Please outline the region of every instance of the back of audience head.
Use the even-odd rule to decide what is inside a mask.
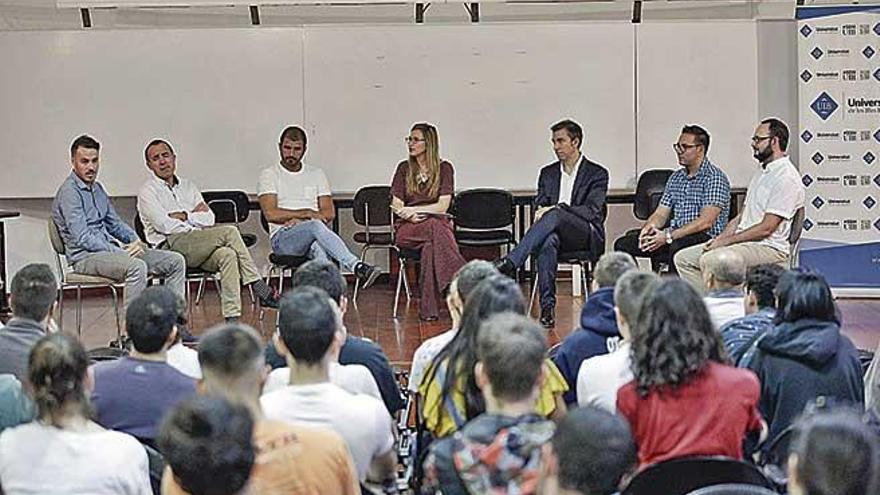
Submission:
[[[31,350],[29,355],[28,378],[33,399],[37,408],[38,418],[45,423],[60,427],[66,418],[74,416],[88,418],[90,414],[88,398],[89,386],[87,375],[89,360],[84,348],[74,337],[61,333],[54,333],[41,338]]]
[[[146,289],[130,303],[126,311],[126,331],[131,340],[135,351],[145,354],[154,354],[167,349],[174,341],[177,335],[172,335],[176,330],[176,325],[178,321],[178,297],[169,289],[163,286],[153,286]]]
[[[311,260],[300,266],[294,273],[291,286],[296,287],[310,286],[322,289],[344,312],[347,301],[346,296],[347,283],[336,265],[326,260]]]
[[[594,280],[597,287],[601,288],[610,287],[614,287],[620,277],[625,273],[639,267],[634,259],[630,254],[621,252],[609,252],[601,256],[596,265],[594,272]]]
[[[493,315],[483,322],[478,333],[477,342],[477,357],[476,372],[478,384],[485,394],[498,402],[520,402],[526,400],[534,402],[542,374],[544,361],[547,350],[547,341],[544,330],[529,318],[515,313],[506,312]],[[487,384],[492,392],[486,394]]]
[[[163,422],[158,440],[159,447],[180,486],[190,495],[232,495],[241,493],[249,478],[255,459],[255,451],[252,441],[254,423],[251,414],[245,406],[233,404],[222,398],[198,396],[179,404]]]
[[[309,366],[319,365],[334,343],[341,347],[343,336],[341,316],[335,304],[322,289],[310,286],[302,286],[295,288],[281,300],[279,311],[279,328],[278,332],[280,339],[276,344],[282,352],[286,351],[299,363]]]
[[[624,338],[631,339],[632,331],[637,321],[645,300],[648,295],[661,281],[660,277],[652,272],[632,270],[625,273],[620,277],[615,285],[614,298],[618,327]]]
[[[465,302],[476,287],[484,280],[491,276],[499,273],[492,263],[482,260],[472,260],[465,264],[455,275],[450,286],[447,301],[451,312],[455,312],[454,318],[460,318]]]
[[[622,477],[635,466],[637,459],[637,449],[629,425],[622,417],[593,406],[572,409],[558,424],[551,443],[544,446],[542,466],[542,482],[544,490],[539,493],[555,493],[557,488],[585,495],[609,495],[617,492]]]
[[[258,398],[266,373],[262,342],[255,330],[248,326],[239,324],[224,324],[209,330],[200,341],[198,356],[203,375],[201,386],[207,394],[223,396],[234,402],[243,402],[250,403]]]
[[[480,326],[487,318],[497,313],[512,312],[521,315],[526,315],[526,304],[519,286],[511,279],[502,275],[493,275],[478,284],[466,301],[458,333],[438,354],[433,361],[436,364],[448,359],[441,393],[444,398],[452,393],[454,383],[459,376],[465,376],[465,392],[466,414],[469,419],[484,411],[484,404],[482,395],[475,381],[473,371],[477,358],[476,353],[477,337]],[[439,366],[433,366],[429,378],[433,378],[438,371]]]
[[[745,280],[746,276],[746,265],[741,255],[734,251],[730,250],[715,250],[708,253],[701,258],[702,270],[705,285],[711,290],[741,287]]]
[[[805,415],[797,422],[788,460],[789,480],[789,493],[793,495],[867,495],[879,492],[878,474],[880,467],[880,448],[876,432],[863,422],[858,412],[846,408]]]
[[[42,323],[50,315],[56,301],[58,292],[58,286],[57,281],[50,267],[45,264],[32,263],[25,266],[16,273],[11,282],[10,289],[10,304],[14,316]]]
[[[777,264],[762,264],[750,267],[747,272],[745,285],[746,289],[745,310],[746,314],[751,314],[761,309],[770,308],[775,310],[776,304],[775,290],[781,276],[786,270]]]
[[[809,319],[840,324],[840,319],[830,288],[822,275],[814,272],[795,270],[788,270],[781,276],[775,292],[776,296],[777,310],[774,323],[791,323],[801,320]]]
[[[711,361],[727,363],[727,356],[720,337],[714,329],[706,307],[700,296],[690,284],[680,279],[670,279],[660,282],[644,301],[632,338],[632,367],[639,394],[645,396],[653,389],[660,387],[676,387],[686,382]]]

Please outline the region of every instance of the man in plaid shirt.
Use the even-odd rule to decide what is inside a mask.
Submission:
[[[614,250],[628,253],[636,257],[650,257],[653,268],[658,269],[661,264],[666,264],[672,273],[677,273],[672,258],[679,250],[708,241],[722,232],[729,216],[730,184],[724,172],[712,164],[707,157],[710,137],[706,130],[696,125],[687,125],[682,128],[678,141],[672,145],[682,168],[675,171],[668,180],[659,205],[638,233],[622,236],[615,241]]]

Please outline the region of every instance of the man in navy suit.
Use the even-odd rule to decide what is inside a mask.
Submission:
[[[557,256],[560,251],[589,251],[593,260],[597,259],[604,251],[605,237],[604,224],[606,212],[605,204],[608,185],[608,173],[606,169],[583,156],[580,151],[583,140],[583,132],[580,125],[570,120],[564,120],[551,126],[553,149],[559,160],[542,168],[539,175],[537,195],[535,201],[535,221],[518,244],[507,256],[496,261],[496,266],[504,273],[511,275],[524,264],[530,253],[537,252],[537,263],[541,310],[541,322],[546,328],[555,325],[555,288],[557,265]]]

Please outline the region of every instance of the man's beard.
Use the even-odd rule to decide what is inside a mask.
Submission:
[[[761,150],[753,153],[754,158],[761,163],[765,163],[772,155],[772,150],[769,146]]]

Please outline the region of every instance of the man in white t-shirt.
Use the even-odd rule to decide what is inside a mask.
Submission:
[[[269,225],[269,233],[273,252],[284,255],[307,256],[313,259],[324,259],[331,258],[356,275],[364,288],[370,287],[380,273],[379,268],[360,261],[345,245],[338,235],[326,225],[335,218],[335,209],[326,175],[320,168],[307,166],[302,161],[307,145],[306,133],[299,127],[289,126],[282,132],[279,145],[281,159],[279,163],[262,171],[259,178],[258,193],[261,210]]]
[[[763,119],[757,127],[751,141],[754,157],[761,165],[761,169],[750,182],[742,212],[726,226],[723,232],[709,242],[681,250],[673,258],[680,275],[700,291],[705,291],[701,274],[702,266],[701,259],[706,252],[721,249],[736,251],[742,258],[747,268],[756,265],[768,263],[787,264],[790,256],[789,235],[793,218],[799,209],[804,207],[805,191],[800,175],[786,154],[790,131],[783,122],[775,118]]]
[[[472,260],[466,264],[458,271],[450,284],[446,301],[452,321],[452,328],[447,331],[426,340],[417,348],[413,356],[407,387],[411,393],[417,393],[425,372],[438,353],[454,338],[457,333],[465,302],[472,291],[481,282],[492,275],[499,273],[492,263],[482,260]]]
[[[579,406],[591,405],[599,407],[614,413],[616,409],[617,392],[619,388],[633,379],[630,363],[632,333],[644,300],[661,280],[655,273],[631,270],[619,278],[614,287],[615,313],[618,329],[622,337],[619,347],[613,352],[586,359],[580,365],[576,379],[577,401]]]
[[[285,356],[292,371],[290,385],[262,396],[261,405],[267,418],[295,424],[328,427],[341,435],[348,445],[361,482],[368,478],[381,483],[393,477],[396,466],[396,456],[393,449],[394,439],[392,420],[381,400],[362,394],[353,394],[330,382],[329,369],[345,339],[340,310],[323,290],[307,286],[294,288],[282,301],[279,311],[279,328],[274,337],[276,347]]]

